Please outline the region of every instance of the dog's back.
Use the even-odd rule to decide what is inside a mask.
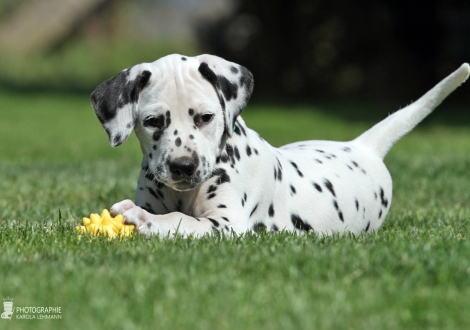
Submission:
[[[283,156],[280,161],[290,180],[284,184],[285,195],[278,208],[284,212],[284,225],[288,228],[293,226],[298,229],[305,229],[306,224],[318,233],[327,234],[348,231],[355,233],[369,232],[380,228],[390,208],[392,197],[392,181],[389,173],[382,160],[393,145],[402,137],[411,130],[440,104],[442,100],[466,80],[470,72],[470,65],[464,64],[456,71],[442,81],[418,100],[405,108],[393,114],[377,124],[354,140],[349,142],[317,141],[309,141],[293,143],[279,148]]]

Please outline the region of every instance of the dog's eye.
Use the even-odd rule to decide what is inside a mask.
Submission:
[[[208,113],[206,114],[205,114],[198,116],[195,118],[195,122],[196,126],[200,127],[208,123],[213,119],[214,115],[215,114]]]
[[[144,127],[157,128],[162,128],[164,124],[164,118],[162,114],[161,116],[155,117],[148,117],[144,120],[143,125]]]

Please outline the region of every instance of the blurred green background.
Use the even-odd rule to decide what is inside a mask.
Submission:
[[[193,55],[201,53],[212,53],[246,66],[254,73],[256,84],[254,99],[263,101],[310,102],[373,102],[395,108],[415,99],[434,84],[470,58],[470,2],[462,0],[445,1],[430,0],[424,5],[418,1],[390,0],[369,1],[267,0],[138,0],[134,1],[114,0],[0,0],[0,88],[25,92],[52,91],[89,94],[97,84],[125,68],[144,61],[150,62],[170,53]],[[470,93],[459,92],[450,99],[455,103],[469,103]]]

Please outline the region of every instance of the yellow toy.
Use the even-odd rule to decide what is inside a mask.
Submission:
[[[98,214],[91,214],[89,218],[83,218],[83,226],[76,226],[77,232],[81,234],[85,234],[87,233],[92,236],[108,236],[110,240],[118,236],[123,237],[131,237],[135,226],[123,224],[123,216],[119,214],[115,217],[111,216],[107,209],[104,209],[101,214],[101,216]]]

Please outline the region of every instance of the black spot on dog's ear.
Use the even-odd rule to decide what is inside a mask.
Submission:
[[[236,124],[237,127],[236,128],[240,130],[243,135],[246,136],[246,132],[243,126],[244,125],[241,125],[238,121],[237,119]]]
[[[129,68],[99,85],[91,95],[91,100],[96,114],[101,123],[103,124],[113,119],[116,115],[118,110],[128,103],[137,103],[140,92],[146,87],[151,75],[150,71],[145,70],[139,73],[134,80],[128,80],[131,68]]]
[[[221,90],[220,83],[216,74],[215,73],[209,66],[206,62],[202,62],[199,67],[198,70],[204,78],[210,82],[216,90],[216,91],[218,95],[221,106],[225,111],[225,102],[221,95],[219,93],[220,88]]]
[[[239,82],[240,87],[245,88],[247,95],[245,102],[247,102],[250,96],[253,89],[253,76],[251,72],[249,70],[242,66],[240,66],[241,74],[241,76]]]
[[[236,67],[232,65],[230,68],[230,71],[235,74],[237,74],[239,71]]]
[[[121,142],[122,136],[119,134],[118,134],[114,137],[113,142],[116,146],[117,145],[121,144],[122,140]]]
[[[218,77],[221,89],[222,92],[226,100],[229,101],[232,99],[236,99],[238,95],[238,86],[235,84],[231,82],[224,76],[219,75]]]

